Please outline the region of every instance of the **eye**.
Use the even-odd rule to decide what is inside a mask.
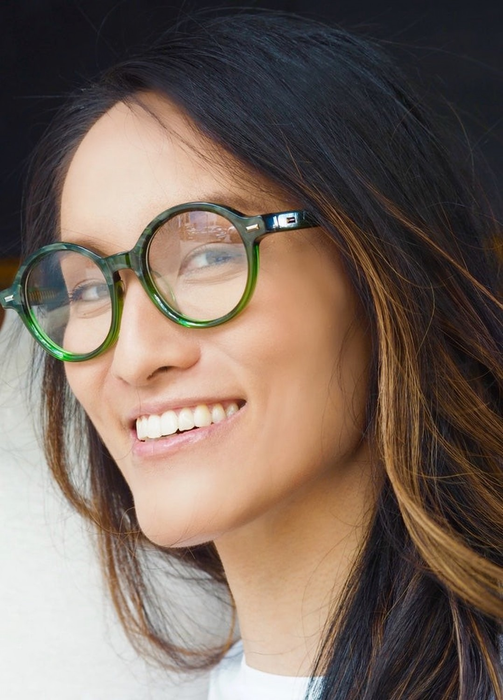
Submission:
[[[185,257],[180,267],[180,274],[195,274],[206,271],[223,271],[223,269],[232,268],[246,264],[246,252],[242,243],[236,244],[222,244],[218,243],[198,247]]]
[[[107,284],[100,280],[86,280],[86,281],[76,285],[69,293],[70,303],[94,303],[106,300],[109,298],[109,290]]]

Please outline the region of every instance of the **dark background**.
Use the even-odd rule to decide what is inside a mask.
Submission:
[[[217,7],[223,3],[135,0],[1,0],[0,11],[0,212],[0,258],[18,257],[19,253],[19,234],[22,184],[29,154],[65,94],[124,54],[128,47],[144,43],[181,14],[203,7]],[[405,0],[301,0],[234,2],[227,0],[225,7],[240,8],[248,6],[298,12],[319,19],[333,20],[347,28],[358,28],[389,43],[389,47],[412,76],[446,101],[441,107],[446,113],[450,111],[448,103],[454,104],[470,139],[495,174],[488,184],[493,187],[503,180],[503,2],[486,0],[463,2]]]

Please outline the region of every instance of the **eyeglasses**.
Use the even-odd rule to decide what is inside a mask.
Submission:
[[[313,227],[317,225],[307,211],[292,211],[254,216],[246,216],[230,208],[210,203],[196,202],[173,207],[161,213],[147,225],[132,250],[103,257],[80,245],[61,242],[44,246],[29,257],[20,268],[11,287],[0,292],[0,303],[3,308],[15,310],[38,343],[56,359],[75,362],[91,359],[108,349],[118,338],[125,289],[118,271],[125,269],[133,270],[156,307],[171,320],[186,327],[196,328],[213,327],[229,321],[242,311],[250,300],[256,283],[259,263],[259,244],[262,237],[268,234]]]

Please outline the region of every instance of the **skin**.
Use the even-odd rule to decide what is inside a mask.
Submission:
[[[115,346],[99,357],[86,362],[66,365],[67,380],[130,485],[141,527],[149,539],[164,546],[185,546],[214,540],[224,565],[236,605],[248,664],[261,670],[288,675],[309,674],[331,601],[343,585],[364,536],[373,499],[368,446],[362,439],[370,347],[354,296],[332,243],[319,228],[271,236],[261,243],[261,264],[256,291],[246,311],[227,324],[211,329],[186,329],[171,322],[154,307],[131,270],[123,273],[125,297],[120,336]],[[250,215],[295,208],[265,183],[252,190],[258,176],[238,177],[229,158],[201,136],[178,110],[163,99],[148,95],[145,99],[159,121],[137,106],[116,105],[91,128],[74,155],[63,187],[61,207],[62,238],[110,254],[131,248],[148,222],[165,209],[179,203],[204,200],[233,206]],[[148,452],[139,450],[131,424],[133,415],[198,404],[198,400],[238,399],[245,405],[235,416],[203,439],[171,449],[167,439]]]

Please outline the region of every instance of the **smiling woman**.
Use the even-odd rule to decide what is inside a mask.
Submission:
[[[136,277],[129,272],[120,273],[124,299],[120,331],[113,350],[84,363],[66,364],[68,382],[131,488],[140,527],[150,540],[165,546],[185,546],[239,539],[252,527],[261,538],[277,528],[291,508],[289,499],[311,500],[310,514],[318,510],[329,492],[335,500],[326,502],[326,516],[338,532],[330,507],[338,508],[343,489],[355,493],[360,514],[367,494],[364,485],[368,462],[362,440],[369,352],[367,334],[356,323],[357,303],[332,243],[319,227],[272,234],[262,242],[259,281],[248,307],[233,322],[198,330],[166,322]],[[216,147],[196,133],[192,123],[166,100],[142,94],[140,106],[117,104],[96,122],[80,143],[67,171],[61,195],[61,234],[63,241],[77,243],[99,238],[110,254],[133,247],[143,226],[164,208],[201,199],[202,193],[221,190],[245,200],[251,185],[237,182],[231,162],[226,166],[223,152],[209,164]],[[222,251],[221,229],[214,230],[214,216],[192,216],[191,256],[198,255],[198,267],[189,275],[181,273],[188,255],[180,256],[180,225],[157,228],[145,254],[158,272],[164,267],[178,308],[190,310],[191,319],[223,318],[237,306],[247,287],[247,252],[236,228],[231,238],[233,248],[243,249],[238,262],[214,264],[208,250]],[[289,203],[271,188],[261,201],[265,212],[288,211]],[[104,314],[92,314],[91,322],[84,320],[82,334],[99,342],[103,334],[94,325]],[[225,419],[195,429],[194,418],[209,415],[210,406],[219,418],[226,407]],[[163,436],[173,424],[175,414],[179,432],[169,437]],[[245,182],[257,182],[257,175],[249,173]],[[73,327],[71,304],[67,332]],[[334,374],[334,357],[342,370]],[[313,348],[316,352],[316,373],[313,369]],[[354,415],[344,407],[352,401]],[[247,205],[248,214],[261,214]]]
[[[165,662],[180,668],[214,667],[209,700],[320,697],[324,700],[503,699],[499,644],[502,617],[503,313],[488,245],[495,230],[425,106],[378,47],[348,33],[294,17],[260,14],[240,15],[179,26],[146,53],[116,66],[72,100],[46,137],[35,160],[27,212],[28,258],[1,303],[16,309],[47,354],[44,385],[47,453],[54,474],[71,502],[98,526],[105,573],[120,617],[136,642],[142,636]],[[214,647],[182,646],[152,583],[156,577],[144,556],[150,552],[167,560],[178,559],[210,576],[216,596],[227,590],[239,623],[241,641],[229,651],[228,639]],[[87,458],[75,460],[75,445],[83,442]]]

